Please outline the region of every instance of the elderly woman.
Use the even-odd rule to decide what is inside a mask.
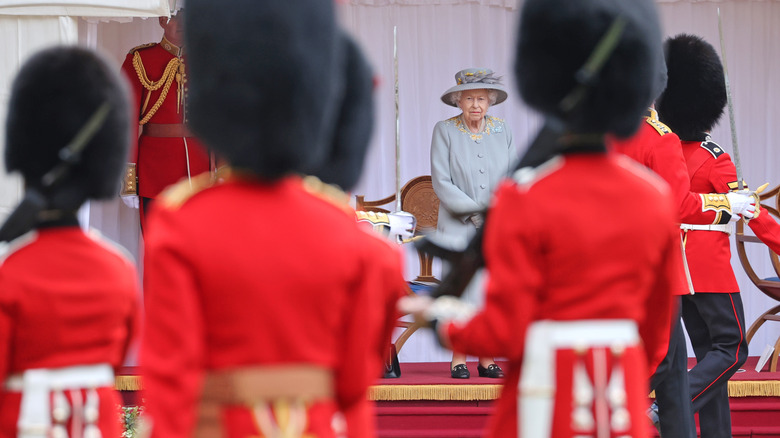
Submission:
[[[457,249],[464,248],[484,219],[481,213],[488,207],[492,191],[501,178],[507,175],[517,156],[510,130],[503,120],[487,115],[488,108],[505,101],[508,95],[491,69],[473,68],[460,71],[455,76],[457,84],[445,92],[441,98],[445,104],[458,108],[462,111],[459,115],[437,123],[434,129],[431,148],[431,172],[434,189],[440,201],[437,231],[439,239]],[[481,304],[483,282],[481,272],[472,281],[463,296],[465,300],[475,304]],[[454,351],[451,366],[452,378],[469,378],[470,374],[465,362],[467,356]],[[489,358],[480,358],[478,368],[479,376],[496,378],[503,377],[503,371]]]

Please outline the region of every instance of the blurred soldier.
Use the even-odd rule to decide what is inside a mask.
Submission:
[[[122,66],[122,70],[131,84],[132,96],[132,120],[137,121],[133,125],[132,144],[122,193],[125,204],[134,208],[139,208],[139,197],[141,201],[141,224],[150,201],[156,198],[162,190],[184,178],[189,179],[211,169],[208,151],[192,134],[187,126],[187,76],[184,45],[184,25],[181,6],[185,2],[179,1],[179,6],[174,8],[171,17],[159,17],[159,23],[164,32],[161,42],[142,45],[130,50]]]
[[[89,199],[105,199],[117,196],[128,147],[129,128],[127,91],[119,75],[105,61],[89,51],[77,48],[50,48],[28,59],[13,83],[6,127],[5,165],[9,171],[20,171],[25,183],[25,198],[2,229],[25,233],[3,248],[0,260],[0,387],[0,437],[118,437],[122,433],[117,408],[122,403],[114,387],[114,371],[124,362],[132,336],[137,331],[139,304],[137,274],[129,255],[95,233],[86,233],[79,225],[76,214],[80,206]]]
[[[743,306],[737,282],[732,269],[729,235],[732,229],[728,224],[703,226],[683,223],[685,251],[695,295],[684,296],[682,300],[682,316],[698,362],[688,374],[693,410],[699,413],[701,437],[731,437],[731,426],[727,382],[747,358],[748,348],[745,335]],[[727,99],[723,67],[714,48],[697,36],[682,34],[666,41],[666,60],[668,67],[668,86],[658,101],[660,120],[667,124],[680,138],[690,177],[691,191],[705,193],[721,193],[731,197],[738,188],[736,169],[728,154],[709,137],[709,133],[723,114]],[[767,213],[759,214],[748,223],[759,238],[776,251],[780,248],[780,227]]]
[[[404,287],[399,258],[388,257],[389,244],[361,229],[343,193],[304,173],[322,175],[327,181],[349,187],[356,179],[362,166],[352,167],[352,154],[364,153],[365,138],[358,132],[356,143],[341,143],[342,123],[351,111],[369,111],[371,76],[358,51],[347,42],[335,22],[332,2],[315,0],[277,2],[189,0],[185,17],[190,68],[190,103],[192,127],[203,140],[230,164],[231,171],[212,182],[208,175],[193,180],[194,190],[184,181],[168,190],[150,214],[146,228],[145,287],[148,323],[141,352],[152,437],[221,436],[343,436],[345,422],[352,436],[372,436],[373,423],[367,389],[381,374],[381,363],[395,318],[395,300]],[[327,177],[324,167],[345,165],[350,173]]]
[[[540,159],[516,172],[498,188],[486,221],[484,251],[489,278],[485,308],[473,315],[442,297],[428,307],[424,303],[404,301],[403,309],[419,305],[418,313],[438,321],[436,327],[443,344],[470,354],[504,356],[509,360],[506,383],[499,400],[488,437],[647,436],[646,406],[649,375],[667,351],[672,309],[672,291],[681,269],[677,214],[665,183],[631,159],[607,152],[604,135],[608,133],[625,139],[637,130],[642,113],[651,101],[654,77],[661,54],[661,31],[653,1],[602,0],[585,2],[562,0],[527,0],[521,12],[515,73],[524,101],[547,116],[547,127],[563,126],[554,142],[534,152]],[[590,54],[603,53],[610,43],[615,43],[602,66],[595,67]],[[527,214],[541,205],[545,215]]]
[[[402,256],[398,242],[413,235],[415,224],[414,216],[403,212],[373,215],[358,210],[357,219],[359,224],[368,224],[366,236],[360,236],[372,256],[371,263],[363,267],[369,272],[366,280],[371,281],[370,292],[363,297],[375,300],[363,310],[371,313],[362,317],[362,341],[370,353],[365,368],[380,375],[384,368],[385,377],[400,377],[400,368],[394,346],[389,340],[398,316],[395,306],[398,299],[407,294],[408,288],[403,278]],[[361,174],[373,127],[374,119],[373,79],[371,69],[357,44],[348,35],[342,34],[346,52],[346,87],[343,101],[338,112],[334,135],[326,160],[310,173],[329,185],[325,189],[343,204],[349,197],[345,194],[356,185]],[[364,397],[344,412],[347,422],[348,435],[352,437],[375,437],[376,420],[373,402]]]

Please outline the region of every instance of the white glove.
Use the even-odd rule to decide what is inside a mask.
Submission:
[[[442,296],[434,300],[430,297],[426,296],[416,296],[412,297],[403,297],[398,302],[398,309],[401,313],[414,315],[416,319],[428,322],[435,320],[440,321],[450,320],[460,322],[465,322],[471,319],[476,312],[476,308],[471,304],[466,303],[455,297],[451,296]]]
[[[135,195],[131,195],[127,196],[122,196],[120,197],[125,205],[129,208],[136,209],[140,208],[139,207],[139,196]]]
[[[397,211],[399,212],[388,213],[389,224],[390,224],[389,238],[399,242],[402,242],[409,239],[414,236],[416,225],[416,218],[410,213],[402,211]]]
[[[725,194],[731,207],[732,215],[731,222],[738,220],[740,218],[736,215],[741,215],[744,219],[749,220],[754,217],[756,208],[755,199],[751,194],[749,190],[743,190],[738,192],[729,192]]]
[[[473,214],[468,218],[477,228],[481,228],[483,226],[484,222],[484,217],[482,214],[476,213],[474,214]]]

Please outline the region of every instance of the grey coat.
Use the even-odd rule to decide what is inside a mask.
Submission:
[[[493,190],[500,180],[507,175],[517,158],[517,151],[513,143],[510,130],[502,119],[486,116],[485,128],[479,133],[472,133],[462,120],[461,115],[438,122],[434,128],[431,146],[431,171],[433,187],[440,201],[437,229],[437,240],[455,249],[463,249],[476,230],[475,226],[465,217],[458,217],[460,213],[476,212],[488,207]]]

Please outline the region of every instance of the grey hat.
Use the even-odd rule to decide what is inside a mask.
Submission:
[[[501,77],[495,77],[494,73],[491,69],[483,68],[470,68],[459,71],[455,76],[456,85],[447,90],[440,98],[446,104],[454,107],[458,106],[451,101],[451,94],[466,90],[484,89],[491,90],[496,90],[498,94],[496,101],[493,105],[499,104],[507,99],[507,92],[500,82]]]

